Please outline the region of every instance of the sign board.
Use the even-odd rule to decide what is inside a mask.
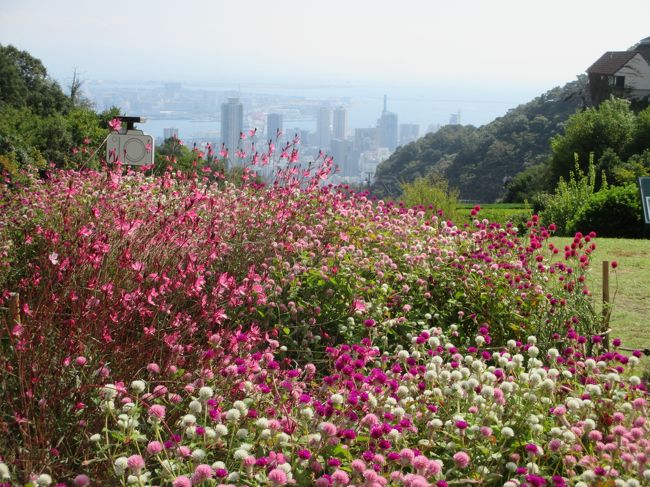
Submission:
[[[639,177],[639,184],[642,204],[643,208],[645,224],[650,226],[650,177]]]

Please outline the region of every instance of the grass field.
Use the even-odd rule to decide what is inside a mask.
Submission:
[[[621,338],[625,347],[638,348],[650,348],[650,240],[597,238],[596,241],[597,247],[592,260],[592,267],[588,281],[589,287],[593,294],[595,308],[600,312],[602,308],[602,260],[615,261],[619,264],[616,270],[610,270],[610,294],[613,304],[610,325],[612,332],[612,336]],[[568,238],[553,238],[554,244],[563,246],[572,240]]]

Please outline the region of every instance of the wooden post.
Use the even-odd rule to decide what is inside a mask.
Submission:
[[[604,330],[603,343],[605,350],[609,350],[609,326],[611,310],[610,305],[609,273],[609,261],[602,261],[602,310]]]
[[[9,310],[10,324],[12,328],[16,325],[21,323],[20,308],[20,299],[18,293],[11,293],[9,300]]]

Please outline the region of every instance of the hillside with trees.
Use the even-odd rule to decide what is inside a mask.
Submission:
[[[506,193],[505,183],[522,171],[547,161],[551,154],[550,139],[561,133],[568,117],[586,105],[586,78],[582,75],[577,80],[551,90],[529,102],[511,110],[505,115],[482,127],[466,126],[447,126],[414,142],[398,148],[394,154],[379,166],[372,192],[383,197],[400,195],[400,183],[409,182],[435,172],[448,180],[450,186],[458,188],[462,199],[490,202],[504,197]]]

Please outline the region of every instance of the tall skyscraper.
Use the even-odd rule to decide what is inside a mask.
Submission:
[[[331,110],[326,107],[321,107],[318,112],[317,125],[317,139],[318,145],[320,149],[330,149],[331,129]]]
[[[408,143],[416,140],[419,136],[419,124],[400,124],[400,145],[404,145]]]
[[[352,141],[337,139],[331,139],[331,154],[335,164],[339,167],[341,176],[348,177],[354,177],[359,175],[358,164],[357,165],[358,160],[353,160]]]
[[[348,115],[347,110],[344,106],[340,106],[335,108],[333,112],[333,139],[345,140],[347,136],[348,128]]]
[[[460,125],[461,123],[461,112],[459,109],[458,112],[450,115],[449,125]]]
[[[395,150],[398,144],[398,118],[397,114],[387,111],[387,96],[384,94],[384,105],[381,117],[379,118],[377,123],[378,137],[378,143],[379,147],[387,147],[391,152]]]
[[[243,130],[243,107],[238,98],[229,98],[227,103],[223,103],[221,107],[221,142],[225,145],[229,152],[228,161],[230,165],[237,165],[239,161],[235,155],[240,139],[240,135]]]
[[[273,113],[269,113],[267,116],[267,141],[271,139],[274,143],[278,137],[278,131],[283,131],[283,118],[281,114]]]

